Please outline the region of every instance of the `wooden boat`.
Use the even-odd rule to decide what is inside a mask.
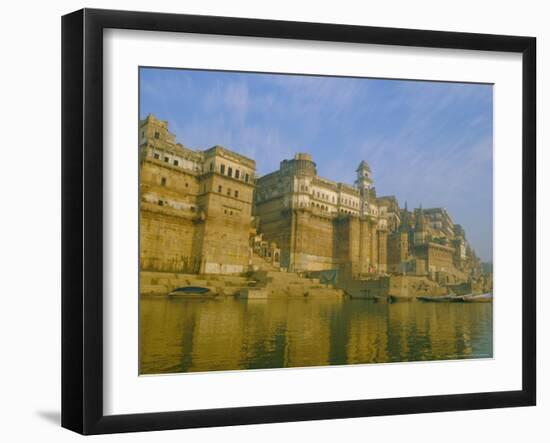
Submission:
[[[484,293],[486,294],[472,295],[473,294],[461,296],[462,302],[471,303],[491,303],[493,300],[493,294],[491,293]]]
[[[218,294],[213,291],[208,287],[192,286],[186,286],[184,287],[176,288],[168,294],[171,297],[182,297],[190,299],[208,299],[216,297]]]
[[[425,302],[462,302],[463,300],[461,296],[451,295],[445,295],[441,296],[417,296],[416,299]]]

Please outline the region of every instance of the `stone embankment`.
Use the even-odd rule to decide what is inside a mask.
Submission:
[[[267,298],[285,296],[310,297],[331,297],[340,298],[344,297],[344,291],[329,285],[322,285],[317,278],[307,278],[297,273],[281,271],[259,256],[253,256],[253,270],[245,276],[230,275],[196,274],[186,274],[151,272],[144,271],[140,272],[140,295],[165,295],[176,288],[186,286],[196,286],[207,287],[222,296],[236,296],[244,298]]]
[[[411,276],[394,275],[390,276],[383,276],[373,279],[345,281],[339,284],[350,297],[361,299],[377,299],[390,297],[395,300],[414,300],[418,296],[436,296],[449,294],[447,288],[431,280],[424,276]]]
[[[209,275],[189,274],[154,272],[142,271],[140,274],[140,291],[141,295],[166,295],[177,287],[192,286],[208,287],[220,295],[238,295],[242,289],[254,283],[247,278],[242,276],[224,275]]]

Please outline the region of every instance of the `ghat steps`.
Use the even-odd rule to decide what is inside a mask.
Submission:
[[[297,273],[282,271],[271,264],[262,257],[254,254],[252,264],[255,270],[252,274],[252,279],[257,282],[253,289],[261,289],[268,297],[279,296],[326,296],[343,297],[343,291],[330,285],[321,285],[318,278],[310,278],[304,277]]]
[[[252,258],[253,271],[247,276],[210,274],[205,275],[195,274],[185,274],[145,271],[140,272],[140,294],[147,295],[165,295],[177,287],[188,286],[202,286],[211,288],[221,295],[234,296],[238,295],[246,297],[249,289],[259,291],[267,297],[280,296],[322,296],[343,297],[343,291],[334,287],[320,284],[319,280],[315,278],[306,278],[294,272],[282,271],[263,258],[258,255],[254,254]]]

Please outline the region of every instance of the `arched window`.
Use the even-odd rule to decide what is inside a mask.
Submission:
[[[221,174],[225,174],[225,165],[223,164],[221,164],[220,169]]]

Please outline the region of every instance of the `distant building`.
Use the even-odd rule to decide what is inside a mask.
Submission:
[[[426,274],[432,279],[444,284],[457,283],[479,276],[480,268],[479,261],[466,242],[464,229],[459,225],[455,224],[445,208],[422,209],[420,206],[411,213],[406,206],[401,212],[399,228],[391,230],[388,239],[388,268],[390,272],[395,273]]]

